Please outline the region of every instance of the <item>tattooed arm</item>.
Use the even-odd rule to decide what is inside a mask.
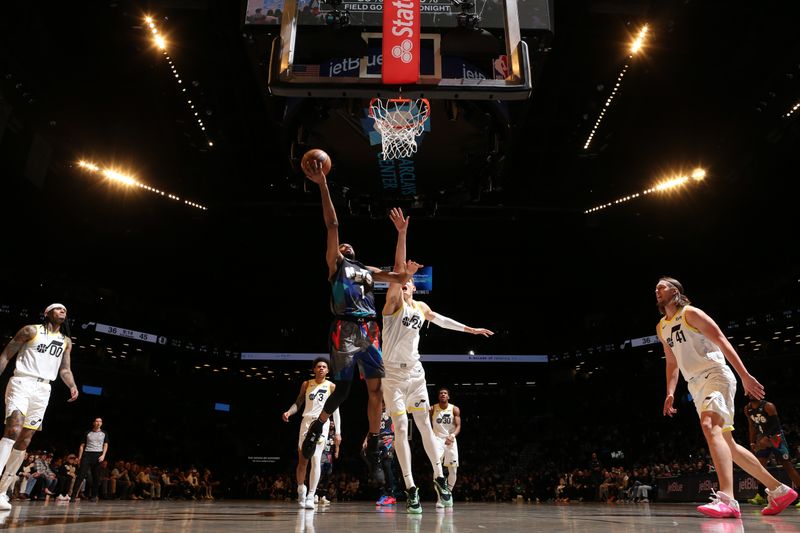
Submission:
[[[36,326],[28,325],[20,329],[6,346],[0,354],[0,375],[4,371],[9,361],[16,355],[23,345],[32,339],[36,336]]]
[[[69,402],[75,401],[77,399],[79,392],[77,387],[70,367],[72,343],[71,339],[67,338],[67,345],[63,355],[59,373],[62,380],[70,390],[70,397]]]

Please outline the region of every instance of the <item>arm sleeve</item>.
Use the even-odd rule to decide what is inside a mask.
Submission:
[[[341,419],[339,410],[338,408],[334,411],[333,416],[333,418],[335,426],[335,435],[341,435]]]
[[[445,329],[448,329],[456,331],[465,332],[466,330],[466,326],[460,323],[442,315],[436,313],[432,321],[436,325]]]

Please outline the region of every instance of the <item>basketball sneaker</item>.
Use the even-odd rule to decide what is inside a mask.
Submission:
[[[719,491],[714,492],[713,488],[709,503],[697,507],[698,511],[707,516],[715,518],[740,518],[741,514],[738,502],[723,492]]]
[[[313,497],[308,497],[305,499],[304,506],[305,508],[311,510],[315,509],[315,505]]]
[[[761,510],[761,515],[776,515],[782,511],[796,500],[798,496],[797,491],[783,484],[779,488],[772,490],[766,489],[769,504]]]
[[[436,507],[453,507],[453,501],[452,494],[448,486],[447,481],[444,477],[437,477],[434,481],[434,487],[438,496]]]
[[[304,485],[299,485],[297,489],[298,499],[297,498],[298,503],[301,508],[305,508],[305,504],[307,493],[307,487]]]
[[[374,434],[369,437],[365,458],[367,462],[369,471],[369,476],[372,481],[374,487],[382,487],[385,483],[385,475],[381,466],[380,435],[378,434]]]
[[[422,507],[420,503],[418,490],[416,487],[412,487],[406,491],[407,498],[406,507],[408,513],[413,514],[422,514]]]
[[[327,497],[323,495],[321,499],[319,500],[320,504],[325,505],[330,505],[331,502],[330,501]]]
[[[301,451],[304,458],[309,459],[312,457],[322,433],[323,423],[318,419],[311,423],[305,436],[302,446]]]
[[[396,499],[392,496],[388,496],[384,502],[383,505],[387,506],[396,504]]]
[[[9,501],[9,499],[7,493],[4,493],[0,494],[0,510],[10,510],[12,507]]]
[[[757,493],[754,497],[748,500],[748,503],[755,505],[763,505],[768,502],[766,501],[760,493]]]
[[[381,495],[381,497],[374,503],[379,506],[384,505],[387,498],[388,498],[387,495]]]

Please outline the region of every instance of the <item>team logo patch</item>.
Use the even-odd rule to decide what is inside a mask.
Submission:
[[[35,427],[39,425],[41,423],[41,419],[36,418],[32,418],[34,419],[26,420],[26,424],[29,426]]]

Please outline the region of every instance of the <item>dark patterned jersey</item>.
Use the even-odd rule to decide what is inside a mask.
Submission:
[[[754,424],[757,434],[770,436],[780,434],[782,430],[778,415],[770,415],[765,411],[766,401],[761,399],[757,407],[753,408],[749,402],[746,406],[746,413],[748,417]]]
[[[331,311],[335,316],[346,317],[374,317],[376,313],[373,291],[374,285],[372,274],[364,265],[358,262],[343,258],[338,268],[330,280],[331,284]]]

